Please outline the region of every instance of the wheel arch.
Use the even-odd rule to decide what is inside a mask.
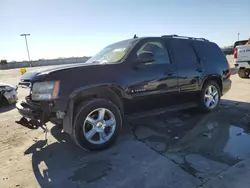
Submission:
[[[84,101],[93,99],[94,98],[99,98],[106,99],[110,101],[116,105],[123,115],[124,111],[124,106],[123,99],[125,94],[124,93],[121,88],[117,86],[109,84],[104,84],[106,85],[98,85],[86,87],[83,87],[76,90],[70,95],[70,102],[69,102],[66,116],[64,120],[63,127],[65,131],[65,132],[70,133],[72,132],[72,128],[75,110],[77,107],[77,105]]]
[[[202,89],[206,82],[207,83],[209,81],[215,81],[219,86],[222,93],[222,79],[220,75],[212,74],[213,75],[209,75],[204,78],[202,83],[201,88]]]
[[[72,94],[70,97],[70,99],[74,101],[74,106],[75,106],[81,101],[88,100],[94,98],[101,98],[106,99],[112,102],[123,112],[123,103],[122,99],[124,94],[120,88],[114,85],[100,85],[96,86],[88,87],[78,89],[74,92]]]

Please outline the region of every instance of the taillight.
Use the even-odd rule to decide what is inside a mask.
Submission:
[[[238,52],[237,54],[237,48],[234,48],[234,58],[237,59]]]

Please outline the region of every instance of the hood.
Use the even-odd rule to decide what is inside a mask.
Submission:
[[[77,64],[60,65],[59,65],[48,68],[43,68],[30,71],[28,71],[21,77],[21,81],[29,81],[36,80],[36,78],[45,76],[49,74],[54,72],[66,70],[71,69],[82,67],[97,65],[98,64],[90,63],[92,64],[84,63],[79,63]]]
[[[3,86],[1,87],[5,86],[8,86],[14,88],[12,85],[4,83],[0,83],[0,87]]]

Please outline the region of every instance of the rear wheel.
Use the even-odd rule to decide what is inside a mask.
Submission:
[[[240,78],[249,78],[250,73],[250,69],[241,68],[238,70],[238,74]]]
[[[199,105],[202,110],[207,111],[212,111],[219,107],[220,102],[221,92],[220,88],[216,82],[214,81],[209,81],[207,82],[206,82],[200,94],[200,98]]]
[[[114,143],[118,136],[120,132],[122,125],[122,117],[120,112],[117,106],[111,102],[107,100],[103,99],[92,99],[94,100],[87,101],[80,104],[76,110],[76,114],[74,120],[74,124],[72,138],[80,147],[85,148],[89,150],[99,150],[106,149]]]

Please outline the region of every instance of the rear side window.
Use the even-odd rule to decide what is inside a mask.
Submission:
[[[173,40],[169,41],[169,43],[173,58],[174,62],[178,64],[179,65],[188,65],[195,64],[197,61],[197,57],[193,48],[189,43],[188,40],[178,39]]]
[[[215,43],[209,42],[194,42],[193,45],[199,56],[201,60],[205,60],[206,62],[213,63],[217,63],[219,61],[225,61],[226,59],[224,54],[221,50]]]

